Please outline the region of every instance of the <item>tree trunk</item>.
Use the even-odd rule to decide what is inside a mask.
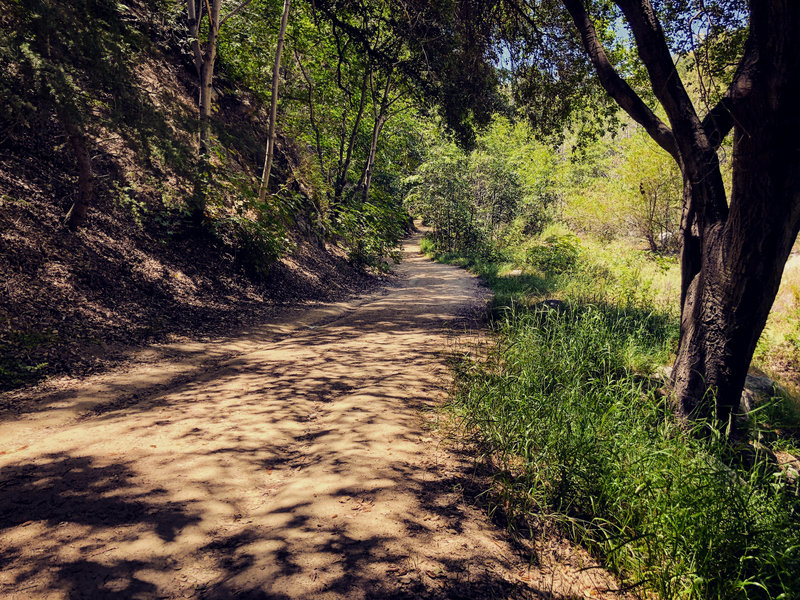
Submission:
[[[225,16],[221,18],[222,0],[187,0],[187,21],[194,64],[197,73],[199,86],[198,98],[199,118],[198,125],[199,153],[194,185],[194,191],[190,201],[193,224],[196,228],[201,226],[204,218],[207,199],[207,191],[211,175],[208,155],[210,148],[210,123],[212,108],[213,86],[213,76],[217,52],[217,40],[220,29],[225,22],[250,4],[252,0],[243,0]],[[205,16],[208,20],[208,37],[203,50],[200,40],[200,25]]]
[[[670,128],[655,115],[616,72],[607,57],[582,0],[563,0],[580,34],[585,49],[606,91],[676,160],[684,176],[681,265],[681,332],[674,372],[674,394],[680,413],[691,418],[716,418],[716,427],[724,427],[737,409],[753,352],[777,293],[783,268],[800,227],[800,62],[795,40],[800,27],[800,3],[790,0],[750,3],[749,36],[731,85],[722,100],[700,119],[679,77],[662,28],[649,0],[615,0],[629,24],[641,59],[648,72],[653,92],[669,118]],[[734,132],[733,182],[730,206],[726,200],[716,150],[732,127]]]
[[[783,269],[800,228],[800,114],[800,55],[790,41],[800,23],[800,10],[796,7],[780,9],[779,2],[770,3],[774,18],[768,29],[755,18],[752,34],[759,45],[758,60],[753,66],[749,94],[734,106],[733,180],[729,214],[723,223],[702,229],[695,223],[684,229],[684,248],[682,255],[685,288],[681,324],[681,338],[674,372],[676,397],[685,416],[715,417],[724,426],[738,408],[748,368],[778,290]],[[794,24],[787,28],[777,26],[784,22]],[[696,193],[690,184],[689,194]]]
[[[388,111],[391,103],[389,98],[391,91],[392,75],[389,73],[379,103],[375,105],[375,91],[373,85],[370,86],[373,98],[373,104],[374,122],[370,148],[359,185],[365,202],[368,200],[377,152],[377,147],[381,132],[388,118]]]
[[[202,16],[202,6],[199,0],[187,0],[187,23],[189,31],[190,45],[192,49],[194,62],[198,77],[200,77],[200,67],[202,60],[202,56],[199,37],[199,29]]]
[[[290,4],[290,0],[284,0],[284,5],[280,29],[277,44],[276,55],[273,72],[272,81],[272,90],[270,118],[268,130],[268,135],[267,148],[261,182],[259,189],[259,198],[263,202],[266,197],[270,173],[273,160],[275,137],[275,131],[277,115],[278,86],[279,82],[279,70],[285,33],[287,27]]]
[[[209,43],[203,55],[203,59],[200,65],[199,114],[199,153],[193,193],[191,200],[191,218],[193,227],[200,229],[205,218],[209,185],[211,176],[209,157],[211,102],[213,90],[213,73],[216,54],[216,35],[212,36],[210,31],[209,36]]]
[[[370,148],[362,178],[361,187],[364,201],[368,200],[377,152],[377,147],[381,132],[386,120],[385,115],[381,115],[374,125]]]
[[[354,124],[348,142],[343,164],[342,165],[335,184],[334,197],[337,204],[341,199],[347,181],[347,177],[352,159],[352,153],[359,130],[365,106],[366,96],[366,91],[368,80],[368,69],[371,67],[365,67],[365,71],[360,92],[359,106]]]
[[[210,128],[211,104],[213,92],[213,74],[216,56],[216,42],[212,44],[211,40],[212,36],[209,33],[209,44],[204,54],[204,59],[201,66],[200,75],[199,106],[199,131],[200,153],[201,157],[207,155],[209,150]]]
[[[192,226],[200,229],[205,217],[210,170],[208,155],[209,149],[211,104],[213,89],[213,74],[216,56],[216,41],[219,28],[219,18],[222,0],[214,0],[210,3],[199,0],[187,0],[187,18],[195,69],[198,77],[198,108],[199,112],[198,129],[199,149],[195,177],[193,194],[189,200]],[[204,49],[199,39],[200,26],[204,16],[208,18],[208,38]]]
[[[93,196],[93,174],[86,136],[80,128],[68,117],[61,117],[63,122],[78,166],[78,196],[65,216],[65,225],[72,231],[76,230],[85,220],[88,209],[92,202]]]

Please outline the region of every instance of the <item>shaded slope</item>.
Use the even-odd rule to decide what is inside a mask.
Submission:
[[[241,222],[236,220],[242,186],[246,188],[261,158],[266,114],[247,90],[239,89],[221,75],[217,76],[218,108],[213,125],[221,144],[215,155],[215,202],[209,209],[207,231],[191,230],[186,205],[192,194],[196,139],[195,76],[183,46],[182,15],[162,11],[164,3],[148,0],[125,3],[83,0],[63,5],[64,58],[51,57],[52,66],[65,69],[76,87],[69,94],[79,99],[92,160],[95,196],[85,226],[74,234],[63,228],[63,219],[76,194],[78,172],[61,118],[34,83],[47,75],[47,68],[35,77],[26,76],[26,56],[14,34],[32,36],[22,11],[39,0],[26,0],[21,4],[0,3],[4,33],[0,39],[0,98],[5,110],[0,112],[0,283],[0,389],[18,386],[48,373],[77,373],[102,366],[115,348],[180,334],[212,334],[265,317],[276,303],[342,298],[372,284],[372,279],[349,265],[340,251],[324,247],[310,231],[300,183],[292,176],[292,140],[280,140],[277,168],[281,178],[301,199],[287,225],[289,255],[265,274],[248,271]],[[106,57],[90,55],[98,49],[119,59],[106,70]],[[80,13],[83,4],[97,11]]]

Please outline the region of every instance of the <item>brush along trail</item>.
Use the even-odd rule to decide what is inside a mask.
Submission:
[[[30,397],[18,393],[0,425],[0,597],[20,599],[77,598],[247,598],[251,599],[605,597],[614,583],[582,553],[561,540],[540,547],[535,568],[464,491],[472,477],[472,461],[430,427],[447,389],[446,355],[488,298],[474,277],[456,268],[431,262],[419,254],[419,235],[407,240],[395,285],[355,302],[287,312],[281,320],[225,340],[179,344],[142,353],[127,368],[64,383]]]

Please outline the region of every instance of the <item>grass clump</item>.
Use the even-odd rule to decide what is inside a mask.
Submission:
[[[39,362],[32,358],[36,350],[52,346],[58,341],[58,334],[51,332],[12,330],[0,336],[0,390],[7,390],[28,383],[34,382],[42,377],[46,362]]]
[[[454,407],[466,429],[478,432],[488,454],[497,462],[496,501],[512,514],[535,518],[552,517],[577,539],[595,551],[635,589],[669,599],[784,599],[800,597],[800,505],[797,482],[771,462],[765,452],[732,448],[726,440],[688,430],[677,422],[667,401],[657,392],[661,382],[648,373],[668,360],[678,333],[676,315],[657,307],[658,290],[647,286],[639,259],[604,267],[584,253],[568,271],[530,275],[500,276],[509,267],[464,260],[506,299],[528,298],[494,307],[496,342],[486,361],[459,364]],[[556,292],[565,301],[554,309],[536,302],[535,294]]]

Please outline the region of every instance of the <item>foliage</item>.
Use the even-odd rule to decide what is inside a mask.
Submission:
[[[215,153],[216,162],[210,166],[210,176],[205,213],[206,226],[213,237],[232,253],[237,263],[253,278],[264,278],[268,273],[270,266],[283,255],[289,247],[286,225],[291,215],[298,214],[298,199],[295,193],[285,188],[266,198],[263,202],[259,200],[254,183],[254,178],[246,173],[238,172],[229,162],[224,152],[218,146]],[[187,210],[184,218],[191,218],[191,212]]]
[[[92,103],[98,101],[112,105],[118,119],[128,111],[135,112],[134,95],[129,89],[130,55],[146,42],[124,25],[122,12],[117,3],[107,0],[80,0],[68,3],[52,2],[48,0],[14,0],[9,7],[17,26],[12,32],[4,29],[0,45],[0,59],[4,65],[3,75],[0,79],[0,92],[3,98],[3,120],[18,127],[32,124],[35,114],[51,110],[74,122],[87,122]],[[86,92],[86,87],[104,93],[101,98],[91,98]]]
[[[496,342],[485,362],[463,362],[457,366],[458,381],[453,405],[466,429],[479,431],[486,454],[498,462],[493,498],[511,515],[555,519],[564,529],[602,555],[606,564],[623,574],[627,584],[652,590],[662,598],[762,598],[793,597],[800,592],[793,574],[800,568],[797,487],[762,454],[746,462],[719,437],[699,436],[676,421],[668,403],[656,392],[659,382],[646,376],[669,357],[677,338],[677,319],[654,306],[654,296],[640,291],[649,287],[634,259],[604,266],[592,255],[582,252],[570,273],[549,276],[532,287],[524,275],[499,276],[497,264],[478,267],[503,301],[494,309]],[[558,290],[566,302],[560,309],[537,303],[536,296]]]
[[[60,340],[57,331],[30,331],[12,330],[5,333],[0,340],[0,390],[7,389],[12,389],[21,385],[34,382],[42,376],[42,371],[47,367],[47,363],[35,361],[31,357],[52,346]]]
[[[400,263],[400,254],[396,248],[400,240],[407,230],[408,222],[407,216],[402,207],[393,197],[383,194],[375,194],[370,202],[362,202],[346,201],[336,209],[333,218],[333,230],[344,242],[350,260],[359,265],[376,268],[382,271],[388,270],[391,263]]]
[[[423,224],[433,227],[429,236],[437,251],[456,252],[467,254],[483,254],[487,249],[485,236],[476,219],[476,208],[472,201],[472,191],[465,175],[469,172],[468,157],[452,143],[432,149],[426,162],[421,165],[415,174],[407,180],[410,190],[406,197],[405,201],[411,212],[422,218]]]
[[[541,243],[530,246],[526,253],[526,263],[547,274],[561,274],[569,272],[576,267],[580,251],[579,239],[571,234],[561,236],[551,235],[543,239]]]
[[[293,141],[288,153],[291,176],[299,181],[312,201],[304,206],[308,221],[317,224],[319,234],[344,245],[351,258],[360,265],[382,268],[396,253],[395,248],[408,218],[395,199],[401,192],[401,182],[415,165],[415,147],[419,142],[420,123],[413,107],[405,97],[405,81],[395,70],[376,60],[374,51],[401,56],[403,44],[382,25],[384,6],[379,3],[365,3],[359,8],[337,10],[335,16],[316,11],[315,6],[295,2],[291,14],[281,72],[283,89],[279,97],[279,132]],[[228,75],[249,86],[261,100],[268,98],[279,10],[275,2],[256,2],[222,30],[219,47],[221,63]],[[377,138],[373,149],[372,138]]]
[[[619,136],[601,140],[586,145],[581,153],[573,156],[562,164],[564,204],[563,218],[573,228],[607,240],[630,237],[643,241],[653,253],[674,253],[678,246],[682,190],[682,182],[679,170],[672,159],[651,140],[639,126],[631,126]]]
[[[501,247],[510,245],[540,231],[551,218],[555,195],[550,160],[553,153],[530,139],[527,127],[523,124],[513,124],[499,117],[477,140],[475,150],[466,153],[452,142],[433,143],[428,150],[427,159],[407,181],[409,188],[405,201],[410,210],[433,228],[429,236],[438,252],[454,252],[467,255],[489,257]]]

